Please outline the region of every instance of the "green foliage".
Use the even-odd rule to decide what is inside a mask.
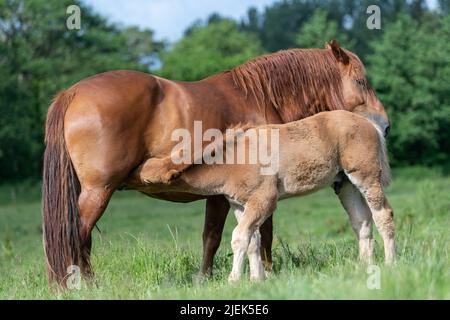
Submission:
[[[392,133],[389,139],[389,147],[396,164],[419,163],[430,165],[435,164],[444,165],[450,163],[450,84],[448,80],[450,76],[450,20],[449,16],[439,19],[434,13],[423,17],[421,24],[406,15],[402,15],[393,23],[387,26],[385,33],[381,41],[373,43],[374,53],[370,56],[368,72],[379,96],[387,109],[392,123]]]
[[[191,28],[188,33],[167,52],[161,53],[161,59],[163,63],[163,68],[158,73],[164,77],[180,80],[197,80],[221,71],[229,69],[261,53],[262,49],[256,36],[239,31],[236,22],[226,19],[218,19],[217,17],[207,25],[203,26],[198,24]]]
[[[141,31],[136,28],[121,29],[110,23],[79,1],[39,0],[26,1],[20,0],[0,0],[0,177],[0,181],[40,175],[43,146],[43,131],[46,112],[53,96],[59,91],[85,77],[101,72],[113,69],[131,69],[146,70],[151,64],[151,55],[162,48],[162,44],[154,41],[150,30]],[[67,30],[66,25],[66,8],[73,3],[81,7],[81,30]]]
[[[271,6],[266,8],[264,15],[264,19],[262,24],[261,37],[264,48],[268,51],[275,51],[295,47],[295,42],[297,34],[303,23],[307,21],[311,14],[317,7],[314,1],[288,0],[284,0],[275,3]]]
[[[317,10],[311,18],[306,22],[304,24],[296,37],[296,46],[303,48],[323,48],[328,41],[332,39],[336,39],[348,49],[352,49],[352,45],[346,34],[339,31],[337,22],[329,19],[327,11]]]

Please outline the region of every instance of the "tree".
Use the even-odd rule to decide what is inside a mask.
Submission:
[[[263,16],[259,13],[257,8],[253,7],[251,7],[247,10],[247,14],[245,18],[241,20],[240,24],[239,25],[239,29],[242,31],[256,34],[256,35],[260,36],[262,25],[263,20]]]
[[[153,40],[151,31],[147,30],[141,31],[135,28],[120,28],[110,23],[79,1],[69,0],[0,0],[0,177],[0,181],[40,175],[43,146],[43,131],[46,112],[52,98],[57,92],[87,76],[113,69],[127,69],[148,70],[153,61],[147,58],[162,48],[162,44]],[[81,8],[81,30],[68,30],[66,26],[66,8],[73,3]]]
[[[330,20],[326,11],[320,10],[316,10],[313,16],[305,23],[296,37],[296,44],[298,47],[307,48],[311,47],[318,48],[323,48],[324,46],[329,40],[334,39],[338,40],[342,46],[348,49],[351,49],[352,45],[346,34],[339,31],[337,21]]]
[[[284,0],[282,1],[276,2],[271,6],[266,8],[264,14],[264,19],[262,25],[261,36],[261,40],[266,50],[271,52],[279,50],[295,47],[295,42],[297,34],[304,22],[307,21],[311,14],[318,6],[313,1],[291,0]]]
[[[450,84],[448,80],[450,76],[450,17],[438,18],[437,14],[429,13],[422,17],[422,25],[407,15],[400,15],[396,22],[386,27],[386,31],[381,41],[372,43],[374,52],[369,58],[370,65],[369,74],[381,100],[387,108],[392,124],[392,133],[389,139],[389,147],[395,160],[394,164],[448,164],[450,160],[450,130]]]
[[[234,21],[226,19],[222,19],[205,26],[197,23],[195,27],[191,28],[188,34],[175,44],[172,49],[161,54],[162,69],[157,73],[166,78],[191,81],[200,79],[218,72],[229,69],[261,53],[262,49],[258,40],[253,34],[244,33],[239,31],[237,25]]]

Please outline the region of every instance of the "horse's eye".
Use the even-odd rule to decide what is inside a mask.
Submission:
[[[355,83],[360,86],[365,87],[365,83],[366,83],[364,79],[357,79],[356,78]]]

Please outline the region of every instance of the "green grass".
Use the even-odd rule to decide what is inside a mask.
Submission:
[[[215,262],[213,279],[202,280],[197,277],[202,251],[201,237],[204,218],[203,210],[204,202],[181,204],[158,201],[133,192],[120,192],[115,195],[99,224],[101,232],[94,231],[93,265],[96,274],[94,283],[83,283],[82,289],[61,293],[48,287],[44,265],[39,195],[39,187],[31,183],[0,187],[0,299],[244,299],[450,299],[450,178],[435,170],[416,168],[394,171],[393,184],[387,192],[395,213],[398,260],[393,267],[383,267],[382,241],[376,232],[376,247],[377,263],[381,269],[381,285],[379,290],[368,289],[366,283],[369,276],[365,267],[357,263],[357,244],[345,213],[331,189],[302,198],[281,201],[274,217],[275,232],[274,245],[274,273],[263,283],[249,283],[247,273],[243,281],[229,285],[226,279],[231,268],[230,233],[235,224],[235,218],[230,214],[224,233],[224,237]]]

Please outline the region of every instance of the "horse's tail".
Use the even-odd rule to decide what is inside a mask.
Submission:
[[[388,159],[388,155],[385,138],[381,130],[376,126],[375,126],[377,130],[376,130],[378,135],[379,145],[379,149],[378,153],[379,161],[381,169],[381,183],[383,187],[388,187],[391,182],[391,172]]]
[[[89,267],[89,258],[84,256],[82,248],[82,242],[80,234],[80,222],[78,206],[78,198],[80,194],[80,184],[68,153],[64,136],[64,117],[67,109],[73,98],[75,93],[69,89],[57,95],[49,109],[47,116],[45,136],[45,142],[46,146],[44,156],[42,197],[43,209],[43,237],[49,282],[56,281],[65,287],[65,279],[68,274],[68,267],[72,265],[83,267]]]

